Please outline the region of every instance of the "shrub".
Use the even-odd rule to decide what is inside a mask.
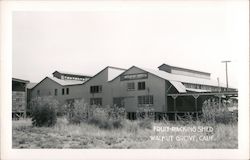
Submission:
[[[56,113],[58,117],[62,117],[66,115],[68,112],[67,111],[67,107],[69,107],[65,104],[59,106],[58,104],[58,107],[56,109]]]
[[[112,129],[121,128],[122,126],[122,120],[126,118],[126,113],[124,108],[119,108],[115,106],[110,107],[108,106],[103,107],[94,105],[90,106],[82,100],[77,100],[72,103],[67,105],[67,113],[68,111],[67,118],[70,124],[79,124],[83,122],[96,125],[98,127],[104,129]]]
[[[123,115],[118,111],[121,109],[117,109],[112,107],[107,106],[105,107],[99,107],[93,106],[91,110],[91,116],[88,121],[88,123],[93,124],[99,127],[99,128],[106,129],[116,129],[121,128],[123,127],[122,122],[123,119],[121,115]]]
[[[212,102],[206,103],[204,103],[202,110],[203,115],[202,120],[204,122],[221,123],[225,124],[237,122],[237,115],[233,114],[228,110],[227,106],[223,105],[222,104],[219,108],[219,104],[217,102],[213,101]]]
[[[110,107],[108,106],[106,107],[106,111],[110,114],[108,115],[110,119],[117,120],[122,120],[126,118],[126,113],[125,108],[121,107],[118,107],[115,105]]]
[[[88,104],[85,103],[83,99],[79,100],[76,100],[71,104],[66,105],[67,111],[67,118],[69,122],[69,123],[74,124],[80,124],[82,122],[86,121],[88,117]]]
[[[43,126],[50,127],[55,125],[56,123],[56,118],[57,120],[56,113],[56,108],[58,103],[55,101],[50,97],[39,97],[32,100],[31,111],[32,125],[35,126],[41,127]]]
[[[152,122],[153,122],[155,117],[153,108],[150,106],[144,106],[146,107],[142,107],[138,108],[138,109],[136,113],[136,119],[139,120],[138,124],[140,128],[147,129],[152,129]]]

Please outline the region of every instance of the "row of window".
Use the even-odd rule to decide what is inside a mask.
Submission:
[[[69,88],[66,88],[66,94],[65,92],[65,88],[62,88],[61,93],[62,95],[66,95],[64,94],[69,95]],[[58,94],[58,89],[54,89],[54,95],[57,96]],[[40,90],[37,90],[37,96],[40,96]],[[51,95],[51,92],[49,92],[49,95]]]
[[[100,85],[96,85],[98,86],[90,86],[90,93],[98,93],[102,92],[102,86]]]
[[[226,88],[221,88],[213,86],[204,85],[196,84],[187,83],[183,83],[185,87],[189,88],[198,89],[206,90],[217,91],[224,91],[225,89]]]
[[[146,85],[145,82],[138,82],[137,85],[137,89],[140,90],[145,90],[146,89]],[[135,82],[130,82],[128,83],[127,84],[127,90],[135,90]]]
[[[88,79],[86,78],[74,77],[68,76],[62,76],[62,79],[75,80],[79,80],[84,81]]]
[[[138,96],[138,105],[153,105],[153,96],[151,95],[147,95],[143,96]]]
[[[90,86],[90,93],[101,93],[102,91],[102,86],[100,85],[96,85],[94,86]],[[141,82],[138,82],[137,85],[137,89],[140,90],[144,90],[146,89],[146,85],[145,81]],[[127,84],[127,90],[135,90],[135,82],[130,82],[128,83]]]
[[[138,104],[139,108],[141,106],[149,105],[153,105],[154,103],[153,95],[145,95],[141,96],[138,96],[137,99]],[[124,107],[125,102],[124,101],[125,98],[123,97],[117,97],[113,98],[113,104],[118,106],[119,107]],[[90,98],[90,105],[102,105],[102,98]]]

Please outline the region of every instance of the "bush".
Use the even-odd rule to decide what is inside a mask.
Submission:
[[[32,125],[35,126],[41,127],[43,126],[50,127],[55,125],[56,123],[57,118],[56,115],[56,108],[58,103],[54,103],[57,102],[48,97],[39,97],[32,100],[31,111]]]
[[[122,128],[122,120],[126,118],[126,113],[124,108],[119,108],[115,106],[110,107],[108,106],[103,107],[94,105],[90,106],[82,100],[77,100],[72,103],[67,105],[67,111],[68,113],[67,118],[70,124],[79,124],[83,122],[96,125],[98,127],[104,129],[111,129]]]
[[[203,122],[220,123],[226,124],[230,123],[234,123],[237,122],[237,115],[232,113],[228,110],[227,106],[223,105],[222,104],[219,108],[219,104],[217,102],[213,101],[212,102],[206,103],[203,106],[202,111],[203,115],[202,120]]]
[[[104,108],[105,107],[99,107],[93,106],[91,110],[91,116],[89,120],[88,119],[88,123],[93,124],[97,126],[102,129],[116,129],[121,128],[123,127],[122,122],[123,119],[121,115],[123,115],[118,111],[121,109],[116,109],[112,107],[108,107],[108,106]]]
[[[110,114],[108,115],[110,119],[117,120],[121,120],[126,119],[126,113],[125,109],[126,108],[118,107],[116,105],[109,107],[108,105],[106,108],[106,112],[107,112]]]
[[[69,123],[74,124],[80,124],[82,122],[86,121],[88,117],[88,104],[85,103],[83,99],[79,100],[76,100],[71,104],[66,105],[67,111],[67,118],[69,122]]]
[[[59,104],[57,108],[56,106],[56,114],[58,117],[62,117],[66,115],[68,113],[67,110],[68,112],[67,107],[68,107],[65,103],[64,105],[60,105],[59,107]]]

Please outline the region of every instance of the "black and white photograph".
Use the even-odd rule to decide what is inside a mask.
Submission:
[[[162,154],[151,155],[143,159],[153,158],[157,159],[179,158],[184,159],[189,157],[203,159],[221,158],[230,159],[248,159],[249,139],[249,32],[248,1],[211,1],[123,1],[113,2],[87,1],[79,2],[57,1],[52,4],[48,2],[32,3],[2,3],[3,11],[7,16],[3,18],[10,26],[7,30],[3,22],[3,31],[8,30],[2,36],[6,41],[2,43],[5,47],[1,56],[1,111],[2,119],[7,119],[9,124],[1,122],[1,136],[4,159],[23,159],[29,152],[42,151],[76,151],[82,153],[76,159],[90,158],[84,156],[84,152],[98,158],[107,158],[111,155],[97,155],[100,148],[102,153],[114,153],[113,158],[118,157],[118,153],[129,159],[132,154],[137,155],[140,150],[139,158],[159,150]],[[38,160],[46,157],[50,159],[58,158],[59,154],[54,157],[40,156],[33,154]],[[181,154],[174,155],[173,151],[181,152],[185,151],[188,156]],[[215,154],[204,153],[204,158],[200,152],[207,151]],[[14,152],[21,155],[13,158]],[[70,158],[70,152],[63,159]],[[168,156],[164,153],[172,152]],[[221,154],[216,156],[216,151]]]

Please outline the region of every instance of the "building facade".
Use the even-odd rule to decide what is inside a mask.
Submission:
[[[76,99],[84,99],[89,105],[112,106],[124,107],[130,119],[134,119],[136,112],[144,108],[151,107],[156,116],[160,117],[166,115],[170,117],[177,113],[181,114],[186,112],[195,113],[201,112],[203,103],[206,99],[225,91],[235,91],[237,90],[231,87],[227,88],[225,84],[220,84],[216,81],[211,79],[210,73],[204,72],[162,64],[157,70],[155,70],[133,66],[128,69],[124,69],[108,66],[92,77],[91,76],[77,75],[56,71],[53,73],[53,77],[46,77],[34,87],[32,88],[31,97],[42,96],[52,96],[60,102],[61,104],[71,102]]]
[[[79,74],[67,73],[56,71],[53,73],[53,77],[46,77],[32,88],[30,90],[30,100],[37,97],[51,96],[56,99],[59,103],[60,104],[64,104],[68,102],[74,101],[75,99],[79,99],[83,98],[83,92],[82,85],[92,77]]]
[[[118,68],[116,67],[108,66],[94,76],[82,86],[83,93],[83,97],[86,103],[90,104],[91,105],[100,105],[104,106],[109,105],[113,105],[112,102],[113,93],[112,92],[112,83],[110,83],[114,78],[118,76],[126,70],[124,69]]]

